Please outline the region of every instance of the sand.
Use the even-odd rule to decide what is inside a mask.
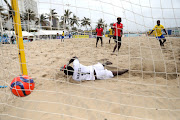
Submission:
[[[17,45],[1,45],[0,48],[1,67],[0,78],[0,85],[8,85],[8,88],[0,88],[0,120],[7,120],[11,119],[16,120],[24,119],[41,120],[144,120],[148,119],[159,120],[180,120],[180,81],[179,77],[180,71],[180,38],[167,38],[167,41],[164,47],[160,47],[158,42],[155,38],[141,37],[122,37],[122,46],[119,52],[115,53],[118,55],[111,55],[115,43],[112,39],[110,45],[108,42],[108,37],[103,39],[104,43],[102,48],[99,41],[97,49],[95,46],[95,38],[77,39],[65,39],[65,43],[57,39],[53,40],[41,40],[25,43],[25,50],[27,63],[28,73],[35,81],[35,89],[29,96],[23,97],[17,97],[12,94],[9,88],[10,83],[13,78],[21,74],[18,61]],[[82,64],[87,65],[95,64],[98,62],[103,62],[103,59],[107,59],[114,64],[110,65],[105,69],[116,70],[129,69],[129,73],[106,80],[100,80],[79,82],[73,81],[70,76],[65,76],[59,69],[70,60],[72,56],[77,56]]]

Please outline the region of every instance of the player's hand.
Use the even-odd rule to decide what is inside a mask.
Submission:
[[[68,64],[67,65],[67,66],[72,63],[76,58],[77,60],[77,57],[75,56],[73,57],[72,57]]]
[[[78,57],[74,56],[73,58],[76,59]]]

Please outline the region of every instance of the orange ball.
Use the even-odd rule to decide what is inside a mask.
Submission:
[[[22,75],[19,76],[14,78],[11,83],[11,90],[13,94],[19,97],[23,97],[29,95],[31,93],[35,86],[35,84],[32,78],[26,75],[24,75],[20,76]]]

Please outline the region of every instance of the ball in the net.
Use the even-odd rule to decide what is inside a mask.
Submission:
[[[10,87],[13,94],[19,97],[23,97],[29,95],[31,93],[35,86],[35,84],[32,78],[26,75],[24,75],[20,76],[22,75],[19,76],[14,78],[12,81],[10,85],[11,85]]]

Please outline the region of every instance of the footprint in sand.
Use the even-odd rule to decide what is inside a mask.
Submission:
[[[43,74],[42,77],[46,77],[47,75],[48,74]]]

